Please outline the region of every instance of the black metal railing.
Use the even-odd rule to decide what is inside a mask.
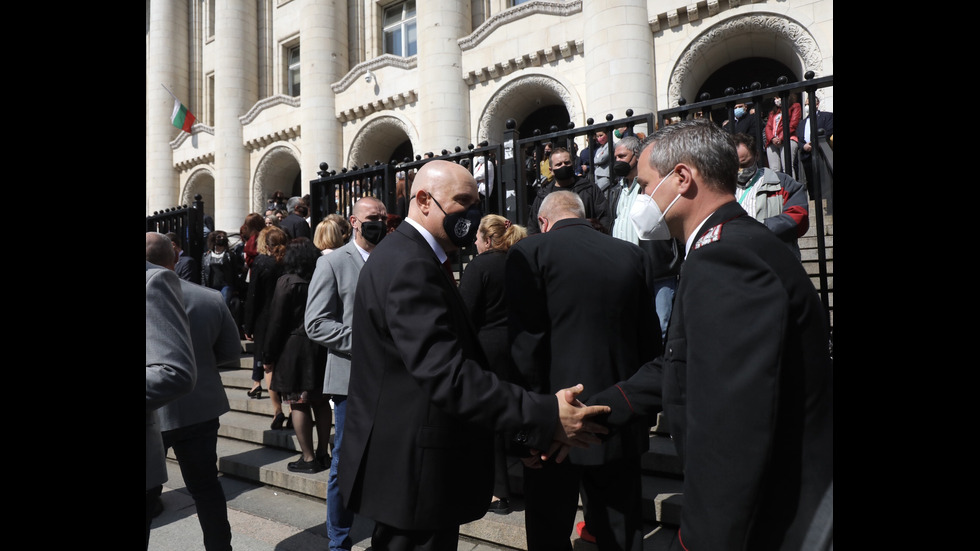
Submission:
[[[381,199],[390,213],[399,212],[399,198],[396,188],[396,174],[411,175],[428,162],[437,159],[464,164],[472,171],[477,157],[491,158],[495,168],[491,179],[493,192],[486,199],[484,212],[499,214],[518,224],[527,225],[531,195],[541,183],[539,166],[545,143],[553,143],[577,154],[576,140],[584,137],[586,146],[592,146],[597,131],[606,132],[609,164],[613,162],[616,143],[614,129],[645,126],[647,133],[652,133],[672,118],[718,118],[717,112],[727,114],[727,120],[733,121],[735,104],[750,103],[758,106],[775,97],[786,99],[792,93],[807,92],[811,114],[816,112],[816,90],[833,86],[833,77],[814,78],[812,72],[808,72],[803,82],[788,83],[785,77],[778,78],[776,87],[763,88],[755,82],[747,93],[735,94],[733,88],[727,89],[725,98],[712,99],[704,93],[697,103],[688,104],[682,99],[677,107],[639,115],[628,109],[625,118],[616,119],[608,113],[604,121],[597,123],[590,117],[587,126],[576,128],[569,122],[564,130],[552,125],[546,133],[535,129],[529,137],[521,137],[513,119],[507,119],[502,141],[498,144],[481,143],[479,147],[470,144],[465,152],[457,146],[454,151],[444,150],[437,156],[431,153],[401,162],[395,161],[330,172],[326,163],[321,163],[318,179],[311,181],[311,224],[313,228],[327,214],[338,213],[348,217],[357,198],[370,194]],[[818,290],[829,318],[829,293],[824,221],[822,207],[826,197],[827,213],[832,213],[833,155],[821,131],[810,135],[816,154],[811,155],[813,182],[807,183],[818,212],[809,214],[816,225],[818,264]],[[789,101],[781,101],[784,135],[790,136]],[[790,148],[784,148],[786,166],[794,166]],[[458,269],[462,269],[462,259],[473,251],[461,251]],[[594,183],[596,174],[594,169],[587,171],[587,177]],[[759,143],[765,144],[764,135],[758,135]],[[411,189],[403,189],[406,197]],[[593,167],[587,159],[582,162]]]
[[[184,205],[155,212],[150,216],[146,216],[146,232],[153,231],[163,233],[173,232],[183,240],[182,250],[195,259],[200,267],[205,248],[204,243],[204,206],[202,197],[199,193],[191,206]]]
[[[810,114],[817,113],[816,92],[820,89],[833,86],[833,76],[815,78],[812,70],[804,75],[804,81],[789,83],[787,77],[778,77],[776,86],[763,89],[757,81],[750,86],[750,92],[735,94],[733,88],[726,89],[724,98],[713,99],[707,94],[702,94],[698,102],[690,105],[682,98],[678,107],[658,111],[657,116],[660,126],[673,117],[687,119],[692,117],[711,118],[718,108],[723,108],[728,121],[733,121],[735,104],[750,103],[761,107],[769,100],[776,97],[781,98],[781,121],[784,136],[790,137],[790,103],[787,99],[791,93],[802,99],[802,92],[806,93]],[[816,223],[817,252],[818,256],[818,290],[828,318],[830,320],[830,307],[824,220],[824,199],[826,194],[828,214],[833,212],[833,160],[832,149],[827,146],[827,137],[821,132],[811,132],[811,145],[818,153],[810,156],[811,168],[814,182],[808,182],[807,187],[818,212],[810,212],[810,220]],[[782,147],[783,167],[794,167],[794,161],[790,147]],[[757,136],[760,144],[766,144],[764,136]],[[763,123],[760,115],[760,135]]]

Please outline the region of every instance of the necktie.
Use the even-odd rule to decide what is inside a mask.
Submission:
[[[452,266],[448,258],[442,265],[446,273],[450,279],[455,286],[457,284]]]

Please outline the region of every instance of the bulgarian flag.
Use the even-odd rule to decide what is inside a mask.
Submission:
[[[162,85],[174,99],[174,106],[171,118],[171,122],[173,126],[185,132],[191,133],[191,128],[196,120],[196,118],[189,110],[167,87]]]
[[[183,131],[190,133],[192,126],[197,118],[191,113],[187,107],[182,104],[179,100],[175,99],[174,107],[171,119],[173,126]]]

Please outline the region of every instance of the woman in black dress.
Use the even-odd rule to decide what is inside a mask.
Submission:
[[[283,229],[273,226],[266,226],[256,237],[256,249],[258,254],[252,264],[250,271],[247,299],[245,305],[243,328],[246,338],[254,342],[253,357],[252,389],[247,393],[250,398],[260,398],[263,391],[261,383],[264,377],[268,388],[272,374],[265,374],[262,365],[262,355],[268,324],[268,315],[276,284],[282,273],[282,263],[289,238]],[[279,394],[269,391],[274,407],[274,419],[283,417]],[[281,428],[283,422],[278,420],[278,428],[274,422],[273,429]]]
[[[267,339],[263,352],[263,363],[266,370],[272,372],[271,390],[279,392],[283,402],[290,405],[292,424],[302,451],[302,458],[286,465],[289,470],[295,472],[317,473],[325,469],[329,462],[327,447],[329,441],[332,418],[329,400],[322,392],[326,365],[326,349],[308,338],[304,321],[309,284],[321,252],[309,238],[302,237],[289,241],[283,261],[283,275],[278,279],[270,308]],[[314,449],[313,432],[314,418],[317,430],[318,444]]]
[[[492,371],[503,380],[515,381],[508,339],[508,315],[505,291],[505,265],[508,249],[527,235],[526,228],[513,224],[501,215],[489,214],[482,218],[477,234],[476,246],[479,253],[466,267],[460,279],[459,291],[477,329],[480,342],[487,356]],[[487,510],[500,514],[510,513],[507,455],[505,451],[506,438],[498,433],[495,445],[495,472],[494,497]]]

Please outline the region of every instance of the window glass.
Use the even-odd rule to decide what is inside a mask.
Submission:
[[[417,54],[416,8],[414,0],[394,5],[384,9],[383,19],[384,53],[402,56],[411,56]]]
[[[415,21],[413,21],[406,25],[407,44],[406,45],[407,50],[405,56],[412,56],[417,54],[417,34]]]
[[[288,94],[291,96],[296,97],[300,96],[300,50],[299,45],[290,49],[288,53]]]

